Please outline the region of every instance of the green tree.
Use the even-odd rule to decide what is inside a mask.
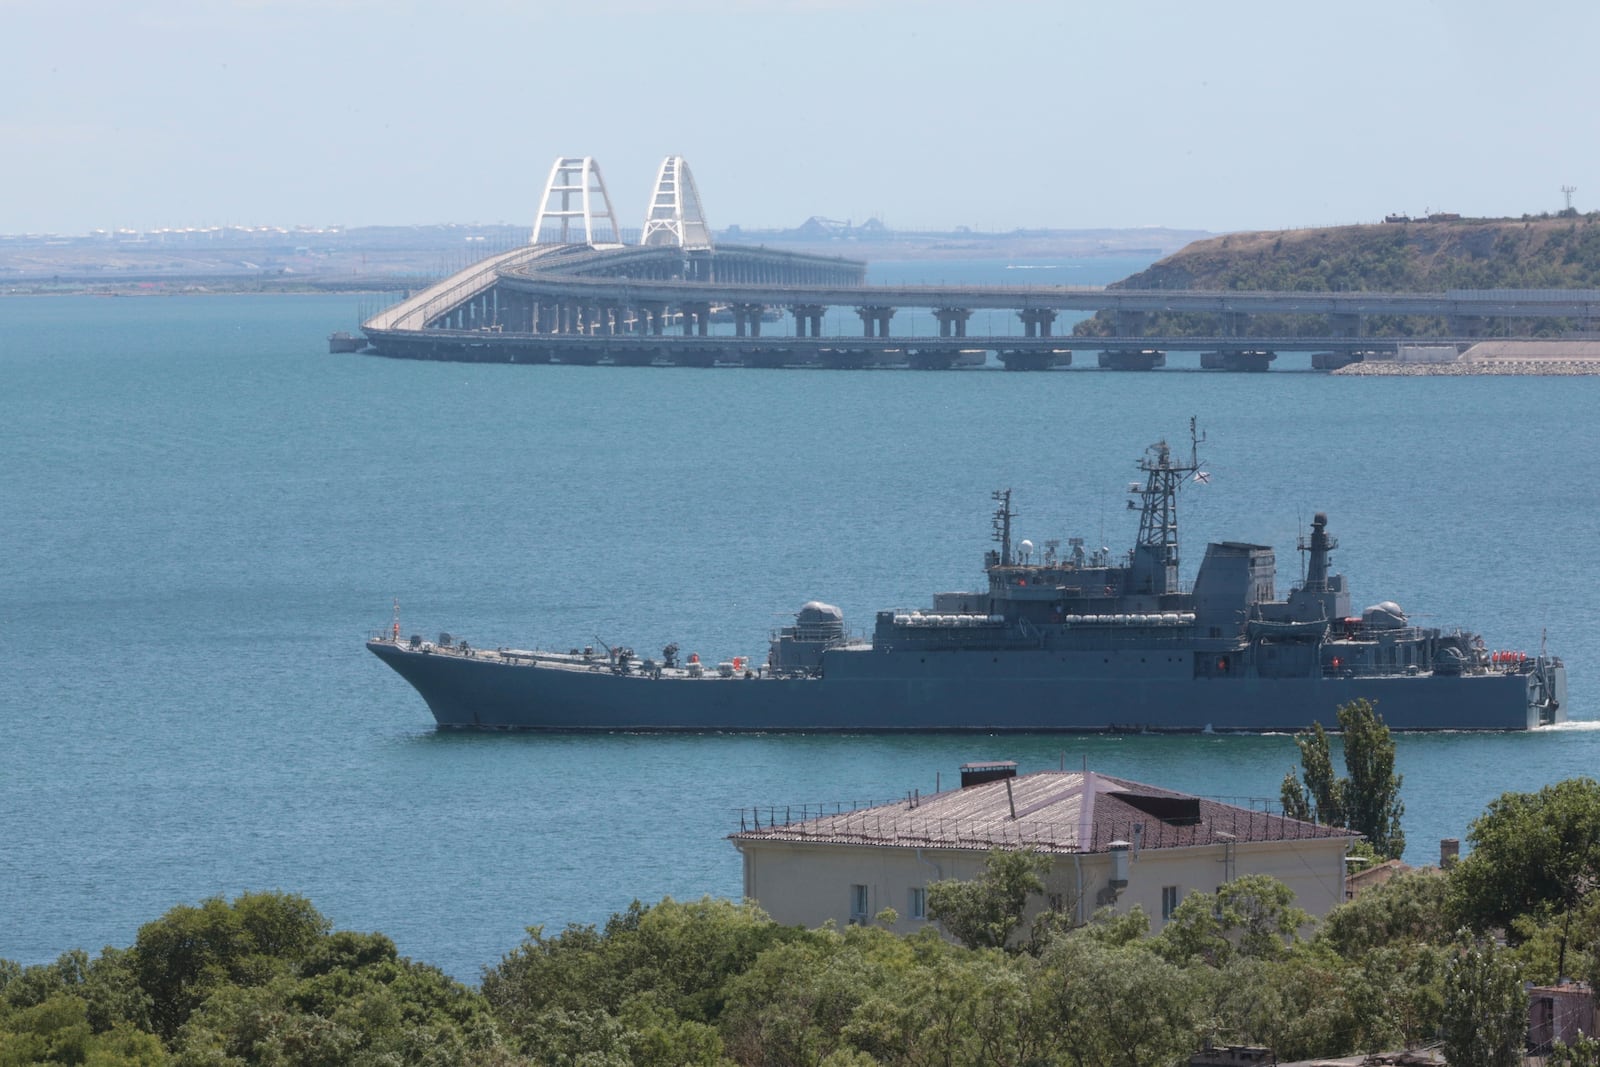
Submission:
[[[1399,797],[1403,777],[1395,773],[1395,745],[1389,729],[1370,701],[1362,698],[1338,708],[1347,778],[1341,780],[1341,795],[1346,827],[1363,835],[1377,853],[1384,858],[1397,859],[1404,853],[1405,838],[1401,825],[1404,806]]]
[[[1320,722],[1314,722],[1311,730],[1295,735],[1295,742],[1300,752],[1304,779],[1304,788],[1292,769],[1286,774],[1281,791],[1284,812],[1287,817],[1329,825],[1344,826],[1344,811],[1342,801],[1342,783],[1335,775],[1328,736]]]
[[[164,1067],[169,1061],[160,1041],[152,1034],[141,1032],[126,1023],[98,1033],[90,1024],[88,1004],[76,995],[58,992],[37,1003],[0,1015],[0,1067],[23,1067],[27,1065],[83,1064],[89,1067]]]
[[[1469,829],[1470,852],[1450,874],[1451,899],[1461,916],[1477,931],[1503,927],[1514,942],[1524,939],[1516,921],[1527,916],[1541,923],[1565,918],[1578,908],[1600,875],[1600,783],[1588,777],[1564,780],[1534,793],[1507,793],[1494,800]]]
[[[930,883],[927,889],[927,910],[929,917],[939,922],[947,932],[969,948],[1005,948],[1021,922],[1030,896],[1044,892],[1044,876],[1048,874],[1052,863],[1050,858],[1031,849],[1012,851],[997,848],[990,851],[983,873],[973,880],[946,879]]]
[[[635,902],[626,913],[613,916],[603,930],[575,924],[554,937],[530,927],[528,939],[483,976],[482,991],[514,1042],[526,1053],[539,1057],[548,1046],[552,1026],[570,1049],[587,1034],[596,1042],[592,1050],[599,1054],[620,1040],[626,1052],[631,1032],[618,1020],[632,1010],[635,1018],[649,1018],[665,1041],[698,1041],[686,1031],[665,1036],[664,1011],[670,1018],[713,1026],[723,1013],[729,981],[749,969],[763,951],[805,935],[803,930],[778,926],[756,906],[706,898],[696,902],[677,902],[668,898],[649,908]],[[646,992],[652,999],[648,1006],[631,1003]]]
[[[331,926],[304,897],[280,893],[246,893],[230,903],[219,897],[205,900],[198,907],[180,906],[139,929],[132,953],[133,969],[142,992],[150,998],[151,1020],[156,1033],[169,1041],[213,988],[227,984],[260,985],[309,953]]]
[[[1553,1047],[1546,1063],[1550,1067],[1600,1067],[1600,1040],[1580,1034],[1572,1045],[1558,1043]]]
[[[1041,954],[1032,1009],[1057,1040],[1056,1048],[1064,1061],[1082,1067],[1164,1067],[1196,1049],[1202,1027],[1198,1015],[1197,975],[1194,970],[1171,963],[1156,953],[1149,938],[1117,945],[1087,932],[1087,928],[1056,937]]]
[[[1316,938],[1347,960],[1358,961],[1371,951],[1393,945],[1444,944],[1452,938],[1455,928],[1449,905],[1450,881],[1436,870],[1423,870],[1399,875],[1385,883],[1368,888],[1352,900],[1337,907],[1321,920]]]
[[[1319,722],[1295,738],[1301,757],[1304,786],[1291,769],[1282,783],[1281,796],[1286,816],[1346,828],[1363,835],[1379,857],[1398,858],[1404,853],[1405,839],[1401,824],[1404,807],[1399,795],[1403,777],[1394,773],[1395,745],[1390,732],[1370,701],[1360,698],[1337,708],[1346,776],[1335,777],[1328,736]]]
[[[1451,963],[1445,977],[1442,1030],[1446,1060],[1454,1067],[1520,1067],[1527,1029],[1528,1002],[1520,974],[1502,950],[1497,950],[1491,941],[1466,946]]]
[[[1245,875],[1221,886],[1216,894],[1193,892],[1185,897],[1155,940],[1155,949],[1171,961],[1221,967],[1236,957],[1267,959],[1280,958],[1298,939],[1298,930],[1310,921],[1308,914],[1293,905],[1294,892],[1282,882],[1267,875]]]

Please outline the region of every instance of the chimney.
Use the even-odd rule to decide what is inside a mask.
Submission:
[[[1460,839],[1445,838],[1440,841],[1440,867],[1447,871],[1451,869],[1457,864],[1460,854]]]
[[[961,788],[1004,779],[1015,778],[1017,771],[1016,761],[986,761],[984,762],[970,762],[960,766]]]

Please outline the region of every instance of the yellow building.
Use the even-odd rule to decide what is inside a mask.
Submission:
[[[1016,776],[1014,764],[967,764],[962,788],[832,815],[792,810],[747,817],[743,830],[730,836],[743,858],[744,892],[781,924],[866,923],[887,907],[900,916],[899,930],[915,930],[926,922],[926,885],[941,879],[972,879],[981,873],[991,848],[1034,849],[1055,858],[1040,906],[1062,910],[1081,923],[1103,905],[1121,912],[1140,905],[1158,931],[1187,893],[1212,892],[1235,877],[1268,874],[1291,887],[1297,906],[1318,918],[1345,900],[1345,856],[1352,833],[1094,773],[1049,771]]]

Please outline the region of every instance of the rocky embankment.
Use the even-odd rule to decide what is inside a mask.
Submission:
[[[1436,361],[1374,360],[1351,364],[1331,372],[1340,375],[1369,376],[1451,376],[1474,375],[1529,376],[1579,376],[1600,375],[1600,341],[1489,341],[1476,344],[1452,360]]]

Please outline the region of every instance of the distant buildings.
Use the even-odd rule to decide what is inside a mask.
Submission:
[[[1021,776],[1008,764],[967,764],[960,789],[847,812],[781,811],[766,824],[753,817],[731,839],[743,856],[744,896],[756,900],[777,922],[815,927],[831,919],[840,924],[870,922],[883,908],[894,908],[903,931],[927,923],[926,886],[937,879],[977,877],[992,848],[1033,848],[1054,858],[1042,906],[1063,911],[1081,923],[1104,905],[1121,912],[1140,905],[1158,931],[1189,892],[1212,892],[1238,876],[1264,873],[1292,888],[1298,906],[1319,917],[1345,900],[1345,856],[1352,833],[1089,772],[1039,772]]]

